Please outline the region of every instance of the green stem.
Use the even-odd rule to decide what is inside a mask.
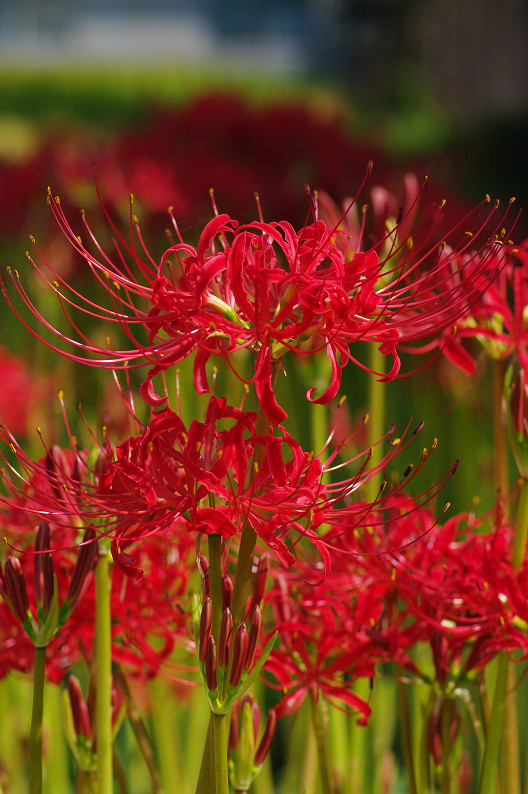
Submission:
[[[238,626],[244,620],[250,584],[254,553],[257,540],[257,534],[247,522],[242,532],[234,579],[231,603],[231,611],[233,618],[233,625]],[[270,423],[259,403],[257,411],[257,417],[255,427],[255,435],[261,435],[266,436],[270,430]],[[252,463],[254,467],[258,467],[266,455],[264,444],[255,447]],[[271,383],[273,389],[281,366],[281,361],[272,361],[271,370]]]
[[[519,747],[518,713],[517,694],[517,675],[515,662],[510,660],[508,668],[508,677],[505,695],[505,715],[503,745],[504,787],[508,794],[521,794],[521,777]],[[525,557],[528,532],[528,484],[525,479],[522,486],[516,518],[512,558],[512,568],[517,571],[522,567]]]
[[[29,794],[41,794],[42,790],[42,738],[43,708],[45,673],[46,647],[35,647],[34,662],[33,700],[29,746]]]
[[[317,746],[321,786],[323,794],[332,794],[331,776],[327,751],[326,738],[326,732],[324,729],[321,712],[320,702],[314,698],[312,693],[312,719]]]
[[[188,774],[189,770],[183,770],[181,764],[181,749],[179,741],[175,741],[176,725],[176,712],[173,694],[169,688],[168,683],[163,676],[158,675],[152,681],[150,685],[151,718],[155,745],[162,783],[165,790],[170,792],[176,791],[180,788],[186,788],[187,779],[184,772]]]
[[[99,554],[95,574],[96,601],[95,642],[96,690],[96,721],[98,794],[113,794],[113,742],[112,719],[111,614],[111,564],[108,546],[104,541],[99,541]]]
[[[505,499],[509,489],[507,436],[505,428],[505,419],[503,406],[504,392],[504,383],[507,365],[507,361],[495,360],[492,366],[492,400],[494,443],[494,468],[495,484],[499,505],[502,513],[504,508]]]
[[[396,665],[397,681],[397,691],[403,750],[403,755],[408,778],[409,794],[418,794],[413,753],[412,731],[406,687],[401,678],[403,674],[403,669],[398,665]]]
[[[528,535],[528,481],[523,481],[519,502],[516,519],[514,542],[512,560],[512,565],[514,569],[520,569],[523,564],[526,552],[526,548]]]
[[[517,672],[515,663],[509,658],[505,699],[505,707],[504,728],[502,740],[502,759],[504,775],[504,790],[510,794],[521,794],[521,773],[520,768],[518,716],[517,691]]]
[[[152,787],[152,794],[164,794],[164,792],[159,774],[155,763],[154,754],[151,740],[138,707],[134,699],[126,678],[121,667],[118,666],[117,671],[119,680],[127,698],[129,710],[129,721],[140,751],[150,775]]]
[[[519,752],[518,719],[516,673],[513,663],[503,653],[500,658],[499,668],[492,709],[492,720],[496,698],[503,698],[501,713],[503,717],[504,731],[502,738],[504,777],[505,788],[508,794],[520,794],[521,788]],[[508,450],[506,441],[505,418],[503,403],[504,385],[507,361],[493,361],[493,382],[492,386],[495,459],[495,483],[500,514],[504,515],[506,511],[506,499],[509,488],[508,463]],[[512,556],[512,567],[517,570],[522,566],[525,556],[528,527],[528,489],[523,485],[518,510]],[[496,751],[495,763],[498,769],[499,744]],[[483,763],[486,764],[487,746]]]
[[[369,367],[372,371],[368,381],[368,406],[369,420],[367,426],[368,442],[372,452],[370,463],[371,469],[380,463],[383,451],[378,441],[383,436],[385,403],[385,384],[377,379],[380,376],[372,373],[382,373],[385,365],[384,356],[379,350],[376,344],[369,344]],[[367,481],[367,500],[373,502],[378,494],[382,479],[382,473],[380,470]]]
[[[441,785],[440,790],[441,794],[450,794],[451,788],[451,704],[451,700],[445,697],[442,699],[441,712],[441,732],[442,762]]]
[[[479,794],[496,794],[497,790],[498,761],[502,738],[502,733],[504,717],[505,699],[507,686],[509,661],[507,653],[502,651],[499,656],[497,674],[484,755]]]
[[[432,790],[430,761],[431,757],[428,732],[428,728],[433,711],[436,698],[434,688],[430,685],[428,697],[421,710],[420,737],[417,768],[417,772],[418,790],[421,794]]]
[[[212,634],[218,647],[219,638],[222,615],[222,555],[221,551],[222,539],[221,535],[215,533],[208,535],[209,565],[209,581],[210,595],[212,603]]]
[[[204,748],[196,789],[196,794],[211,794],[211,772],[214,765],[214,760],[211,750],[214,742],[213,731],[213,715],[211,712]]]
[[[228,771],[228,765],[227,761],[228,747],[227,715],[213,714],[214,750],[215,780],[215,794],[229,794]]]

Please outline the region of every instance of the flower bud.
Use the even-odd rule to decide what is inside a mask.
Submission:
[[[96,769],[97,761],[95,753],[95,742],[92,735],[89,711],[78,680],[74,676],[69,675],[67,687],[63,692],[64,721],[66,737],[73,754],[80,769],[87,773],[91,773]]]
[[[200,619],[199,642],[199,659],[201,662],[205,662],[207,645],[208,640],[211,635],[212,615],[212,602],[210,598],[206,598],[203,604]]]
[[[220,668],[227,668],[228,664],[232,633],[233,625],[233,620],[231,612],[229,608],[226,608],[223,613],[221,622],[219,640],[219,658],[218,660]]]
[[[251,670],[254,660],[262,624],[262,619],[260,609],[256,605],[251,616],[248,646],[246,658],[244,665],[244,669]]]
[[[229,684],[232,688],[238,686],[242,673],[245,668],[245,661],[247,656],[248,644],[249,642],[246,627],[243,621],[237,630],[234,641],[232,664],[229,679]]]
[[[10,555],[7,558],[4,567],[4,584],[11,608],[16,618],[24,625],[31,617],[29,599],[20,560]]]
[[[271,743],[275,733],[277,719],[275,709],[271,708],[269,712],[263,734],[255,754],[255,763],[258,767],[263,763],[269,751]]]
[[[88,739],[92,737],[90,719],[87,705],[83,696],[79,681],[74,675],[70,675],[68,679],[68,693],[71,706],[75,733],[77,737],[82,736]]]
[[[201,575],[202,583],[202,594],[204,599],[208,598],[210,594],[209,579],[209,564],[207,558],[202,553],[199,558],[198,566]]]
[[[35,597],[39,614],[45,615],[49,612],[54,590],[54,568],[52,556],[50,551],[50,527],[46,522],[42,522],[38,528],[35,543],[34,568],[34,585]]]
[[[274,709],[270,710],[261,740],[256,750],[260,720],[260,712],[258,704],[251,696],[245,695],[242,699],[236,702],[232,712],[229,745],[229,773],[231,784],[235,791],[248,791],[259,770],[268,752],[276,728],[276,714]]]
[[[269,568],[269,556],[267,553],[263,553],[258,562],[253,589],[253,593],[251,601],[246,614],[251,617],[256,606],[260,606],[266,591],[266,586]]]
[[[239,740],[238,721],[241,701],[237,700],[234,704],[231,714],[230,727],[228,741],[229,754],[230,753],[238,748]]]
[[[224,575],[222,579],[222,607],[223,611],[224,611],[231,606],[231,601],[233,590],[233,583],[231,579],[228,575]]]
[[[64,625],[75,608],[77,604],[84,594],[95,566],[97,555],[97,549],[96,534],[94,528],[88,528],[84,534],[82,544],[79,549],[75,565],[64,601],[60,608],[59,619],[60,625]]]
[[[209,635],[206,645],[205,660],[205,673],[207,689],[211,692],[215,692],[217,689],[217,654],[216,645],[213,636]]]

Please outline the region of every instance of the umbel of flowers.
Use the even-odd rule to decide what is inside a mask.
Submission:
[[[505,213],[487,198],[446,236],[441,233],[442,205],[419,214],[426,188],[409,179],[406,204],[393,215],[393,196],[375,204],[373,219],[352,200],[342,215],[327,199],[308,192],[311,217],[303,228],[263,219],[257,198],[258,220],[245,225],[216,210],[194,246],[184,241],[173,216],[170,245],[157,261],[148,251],[130,201],[130,236],[124,237],[108,216],[114,238],[113,251],[100,245],[82,212],[80,236],[50,191],[47,199],[59,227],[95,281],[91,296],[67,281],[34,241],[28,258],[58,300],[66,320],[48,321],[26,290],[24,277],[11,268],[2,286],[5,299],[29,331],[52,350],[76,363],[111,371],[133,429],[114,439],[106,429],[90,431],[91,447],[80,446],[70,428],[60,394],[70,445],[65,450],[41,437],[42,457],[29,458],[6,426],[0,426],[4,460],[3,533],[20,556],[8,556],[0,585],[13,614],[2,631],[23,647],[17,620],[37,648],[60,640],[47,662],[48,675],[60,681],[82,657],[90,667],[90,693],[85,699],[76,677],[68,682],[68,739],[82,774],[104,794],[113,790],[113,737],[123,715],[115,700],[127,700],[127,677],[155,676],[177,654],[193,657],[211,712],[197,792],[247,791],[268,753],[278,720],[297,711],[307,697],[311,701],[323,792],[335,790],[326,750],[325,708],[335,704],[367,723],[372,708],[353,683],[374,677],[377,665],[391,661],[404,674],[428,681],[435,693],[426,715],[435,771],[446,793],[453,773],[448,762],[458,731],[445,728],[459,689],[500,652],[526,649],[524,547],[511,561],[511,530],[504,511],[490,534],[475,534],[479,522],[467,514],[441,527],[427,505],[456,470],[456,463],[418,498],[406,490],[436,447],[436,440],[395,478],[383,480],[390,464],[422,429],[411,424],[397,438],[394,427],[360,444],[364,426],[342,435],[343,400],[315,450],[305,448],[289,430],[286,401],[281,398],[286,374],[301,361],[327,362],[328,380],[294,399],[325,407],[337,398],[345,365],[370,369],[377,387],[400,374],[400,351],[444,353],[470,371],[463,339],[472,334],[505,357],[521,345],[504,339],[510,327],[520,341],[522,317],[511,318],[501,298],[501,283],[511,275],[517,285],[526,257],[507,240]],[[31,794],[41,791],[41,713],[44,659],[32,743]],[[260,708],[248,691],[260,675],[275,697],[259,732]],[[488,723],[482,791],[496,771],[495,732]],[[433,677],[412,656],[417,643],[429,643],[434,664]],[[425,791],[430,782],[419,775],[408,744],[410,790]],[[523,432],[521,386],[513,390],[515,428]],[[188,404],[210,393],[204,413],[187,418]],[[357,351],[359,341],[372,346],[378,365],[365,363]],[[2,674],[16,666],[3,641]],[[138,368],[146,368],[137,396],[130,382]],[[183,384],[180,368],[192,361],[192,378]],[[62,609],[60,592],[70,575]],[[95,562],[95,593],[89,578]],[[33,579],[22,571],[33,564]],[[38,526],[34,549],[29,540]]]

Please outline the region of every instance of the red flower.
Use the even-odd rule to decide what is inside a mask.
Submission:
[[[276,708],[277,718],[295,712],[309,694],[316,702],[321,695],[340,707],[360,714],[362,723],[366,721],[370,713],[369,704],[354,692],[352,683],[359,678],[373,676],[376,653],[370,638],[358,621],[356,610],[358,601],[366,596],[351,581],[331,573],[325,580],[324,586],[314,587],[308,581],[313,574],[313,564],[307,563],[297,566],[297,571],[276,575],[274,588],[266,595],[273,612],[272,631],[279,630],[279,638],[265,665],[265,678],[269,685],[282,691],[284,697]],[[382,606],[380,593],[371,588],[368,594],[371,615],[378,614]]]
[[[472,244],[467,238],[456,248],[440,248],[431,242],[434,230],[413,247],[411,238],[399,239],[400,223],[372,248],[345,256],[339,241],[340,233],[318,220],[296,232],[290,224],[254,222],[243,227],[226,215],[218,215],[205,226],[196,249],[180,240],[165,251],[158,267],[148,254],[142,259],[134,233],[128,244],[112,225],[121,249],[115,261],[103,252],[83,217],[83,222],[97,254],[93,255],[74,233],[58,201],[50,196],[50,204],[61,230],[106,290],[110,305],[105,308],[78,293],[40,255],[52,278],[42,275],[56,293],[77,334],[70,340],[78,352],[60,351],[69,358],[96,366],[138,366],[148,361],[152,366],[142,390],[143,397],[157,407],[166,401],[154,393],[153,377],[196,351],[193,381],[198,392],[209,391],[205,366],[211,354],[219,354],[230,360],[232,353],[244,348],[256,354],[253,369],[247,381],[254,383],[258,398],[271,423],[278,426],[286,415],[275,396],[273,387],[279,362],[289,349],[308,355],[324,349],[332,364],[331,381],[319,397],[310,388],[307,398],[325,404],[337,395],[343,365],[354,359],[350,345],[359,340],[371,341],[394,360],[386,378],[396,377],[400,367],[398,346],[420,340],[438,337],[475,303],[497,271],[495,246],[484,246],[482,254],[470,253]],[[78,330],[69,313],[70,306],[122,329],[130,343],[125,351],[110,343],[108,349],[90,341]],[[10,272],[17,291],[34,315],[59,337],[63,335],[44,320],[24,290],[17,274]],[[137,222],[131,216],[131,228],[136,230],[139,245],[145,250]],[[483,233],[492,222],[488,216],[478,230]],[[306,350],[302,343],[313,338],[318,343]],[[43,340],[56,351],[61,347]],[[4,285],[4,293],[16,312]]]

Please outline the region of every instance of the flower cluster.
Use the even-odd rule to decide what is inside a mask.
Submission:
[[[478,523],[466,515],[440,526],[427,506],[457,469],[457,462],[417,497],[407,493],[436,447],[436,440],[398,475],[381,476],[423,428],[410,422],[398,438],[394,427],[362,449],[356,431],[342,438],[338,418],[320,449],[308,451],[289,429],[287,406],[279,387],[291,356],[327,360],[330,380],[321,390],[312,384],[305,395],[308,408],[327,405],[338,395],[344,366],[359,362],[358,342],[369,344],[391,359],[386,371],[370,374],[387,381],[400,375],[400,351],[455,353],[464,329],[480,327],[487,343],[504,344],[495,316],[507,314],[490,284],[514,278],[516,349],[520,343],[518,304],[524,294],[504,229],[506,214],[486,199],[446,239],[438,233],[442,208],[436,205],[430,219],[417,211],[426,188],[409,181],[407,204],[394,219],[392,196],[376,194],[372,237],[367,236],[364,212],[355,221],[310,193],[313,218],[298,230],[288,221],[241,223],[216,209],[194,245],[183,240],[173,215],[174,238],[158,261],[148,251],[130,201],[130,238],[125,238],[111,221],[116,250],[108,254],[82,213],[85,242],[76,233],[58,199],[49,191],[49,206],[63,234],[93,278],[100,297],[87,297],[49,262],[35,242],[28,257],[59,302],[70,331],[47,320],[13,269],[2,290],[13,311],[38,339],[69,360],[112,371],[133,429],[114,441],[108,431],[90,432],[91,447],[80,447],[66,420],[70,449],[47,443],[39,431],[45,454],[37,461],[26,455],[7,426],[0,426],[4,467],[3,526],[9,544],[22,550],[22,562],[10,555],[3,568],[2,594],[30,638],[53,646],[52,634],[60,628],[61,646],[47,666],[55,678],[91,652],[94,610],[102,620],[87,580],[88,564],[79,573],[72,550],[81,543],[80,560],[99,550],[98,573],[112,552],[116,572],[108,592],[113,622],[107,628],[113,661],[143,677],[177,669],[176,647],[183,655],[190,649],[189,623],[194,624],[195,667],[202,679],[211,711],[216,775],[227,779],[226,715],[234,708],[230,753],[232,778],[251,781],[265,757],[276,718],[294,713],[309,695],[317,709],[322,698],[367,722],[371,705],[353,689],[355,680],[373,677],[378,666],[389,661],[426,680],[411,651],[418,642],[430,644],[437,685],[472,675],[502,649],[527,651],[524,565],[511,566],[511,530],[502,519],[491,533],[477,533]],[[282,693],[260,743],[247,690],[262,670],[269,685]],[[203,414],[184,421],[178,367],[190,361],[193,377],[183,386],[192,397],[211,393]],[[129,380],[125,392],[118,372],[149,368],[139,390],[142,410],[135,409]],[[59,602],[69,576],[72,583],[62,602],[77,609],[66,627],[57,606],[48,630],[53,600]],[[10,617],[5,624],[6,672],[13,659],[12,647],[19,642]],[[90,727],[78,720],[72,745],[89,744],[88,765],[92,764]],[[216,365],[236,376],[223,395],[216,374]],[[37,525],[48,527],[33,552],[28,550],[30,535]],[[202,598],[191,596],[193,570],[200,579]],[[93,321],[110,329],[105,344]],[[102,654],[104,632],[99,626],[96,645]],[[33,580],[21,572],[33,559]],[[175,371],[176,399],[168,374]],[[463,233],[474,219],[474,236]],[[235,400],[232,383],[244,396]],[[58,574],[54,590],[52,558]],[[81,703],[74,683],[70,694]]]

